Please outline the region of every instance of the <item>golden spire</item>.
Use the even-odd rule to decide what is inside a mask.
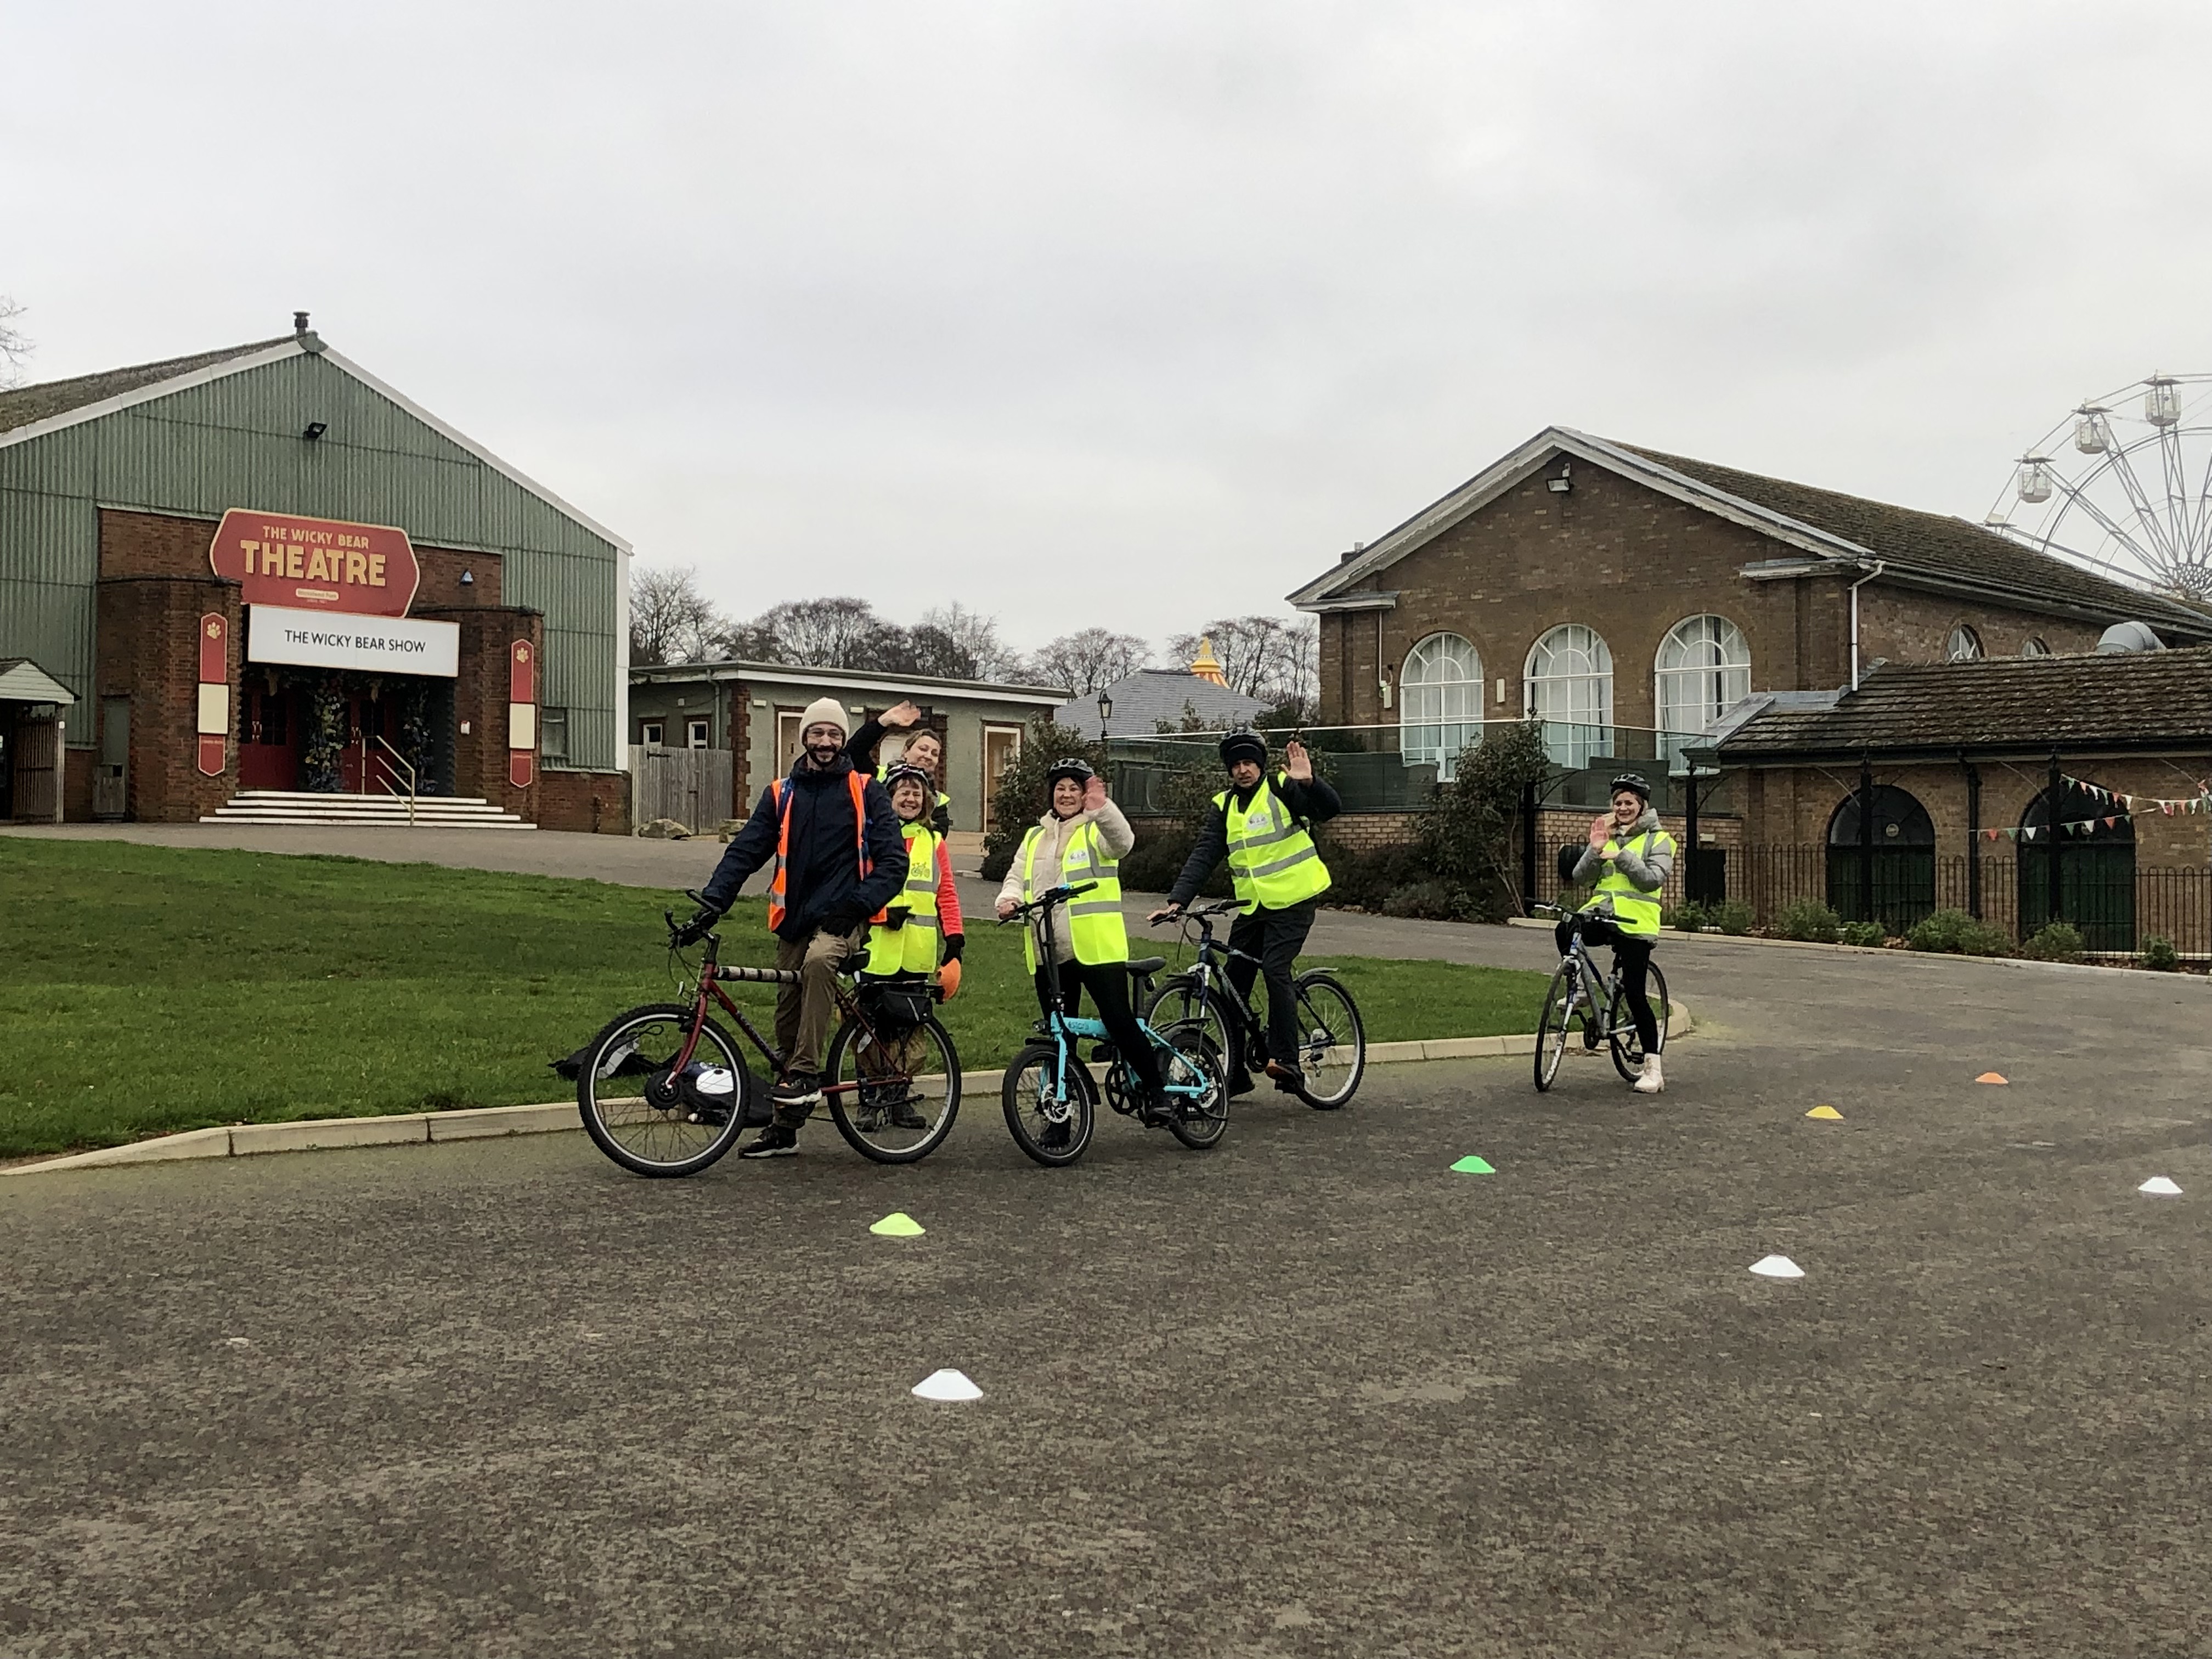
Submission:
[[[1210,636],[1202,636],[1200,651],[1190,665],[1188,672],[1195,677],[1224,687],[1226,684],[1224,672],[1212,651]]]

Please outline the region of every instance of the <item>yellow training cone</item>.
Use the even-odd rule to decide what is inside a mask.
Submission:
[[[1978,1084],[1992,1085],[2008,1085],[2008,1079],[1999,1073],[1990,1071],[1979,1075],[1975,1080]]]
[[[905,1212],[894,1212],[872,1224],[870,1232],[881,1236],[895,1237],[911,1237],[922,1236],[926,1230]]]
[[[1823,1121],[1842,1121],[1842,1115],[1831,1105],[1822,1104],[1815,1106],[1804,1115],[1808,1118]]]

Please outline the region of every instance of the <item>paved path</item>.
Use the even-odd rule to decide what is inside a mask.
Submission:
[[[978,1099],[942,1154],[909,1172],[866,1166],[818,1127],[799,1158],[659,1184],[624,1178],[578,1137],[144,1168],[10,1182],[0,1189],[0,1651],[9,1655],[983,1656],[2079,1656],[2168,1659],[2209,1652],[2212,1172],[2206,986],[2161,978],[1794,951],[1683,940],[1664,959],[1713,1024],[1673,1054],[1671,1092],[1641,1103],[1595,1060],[1537,1097],[1521,1060],[1382,1068],[1340,1115],[1254,1103],[1216,1153],[1194,1157],[1114,1120],[1077,1170],[1029,1167]],[[1343,920],[1364,946],[1542,958],[1541,934]],[[975,1376],[982,1401],[925,1406],[906,1389],[940,1365]],[[1809,1277],[1776,1284],[1745,1271],[1769,1251],[1794,1256]],[[901,1243],[865,1231],[895,1207],[930,1230]],[[2182,1199],[2138,1196],[2150,1174],[2179,1180]],[[1448,1173],[1470,1151],[1497,1175]]]

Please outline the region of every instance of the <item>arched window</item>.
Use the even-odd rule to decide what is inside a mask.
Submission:
[[[1461,750],[1481,742],[1483,705],[1482,668],[1479,654],[1469,641],[1454,633],[1437,633],[1420,641],[1407,656],[1399,678],[1402,759],[1405,764],[1437,764],[1439,781],[1451,781]]]
[[[2030,635],[2022,641],[2020,655],[2024,658],[2049,658],[2052,653],[2047,641],[2040,636]]]
[[[1875,786],[1872,790],[1871,836],[1862,836],[1862,796],[1856,791],[1844,799],[1832,816],[1828,833],[1827,880],[1829,905],[1846,921],[1880,921],[1892,935],[1902,935],[1936,908],[1935,833],[1930,815],[1913,794],[1892,786]]]
[[[2115,806],[2068,781],[2063,787],[2055,834],[2046,788],[2034,795],[2020,819],[2023,833],[2017,841],[2018,919],[2023,940],[2054,920],[2062,920],[2081,931],[2087,948],[2094,951],[2130,951],[2136,948],[2136,848],[2132,822]]]
[[[1546,744],[1552,758],[1559,764],[1580,768],[1589,765],[1593,757],[1613,752],[1613,660],[1606,642],[1594,630],[1577,623],[1553,627],[1537,641],[1528,654],[1525,676],[1527,706],[1530,715],[1546,722]]]
[[[1750,652],[1740,629],[1725,618],[1713,614],[1688,617],[1670,630],[1660,646],[1656,662],[1656,704],[1658,727],[1668,733],[1698,734],[1711,727],[1723,709],[1750,695]]]
[[[1946,660],[1951,662],[1979,659],[1984,655],[1980,637],[1972,627],[1960,623],[1951,631],[1946,646]]]

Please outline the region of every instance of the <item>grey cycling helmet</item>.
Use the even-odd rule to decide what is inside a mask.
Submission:
[[[1608,796],[1626,790],[1634,793],[1648,804],[1650,799],[1651,792],[1650,785],[1640,774],[1625,773],[1613,779],[1608,790]]]

